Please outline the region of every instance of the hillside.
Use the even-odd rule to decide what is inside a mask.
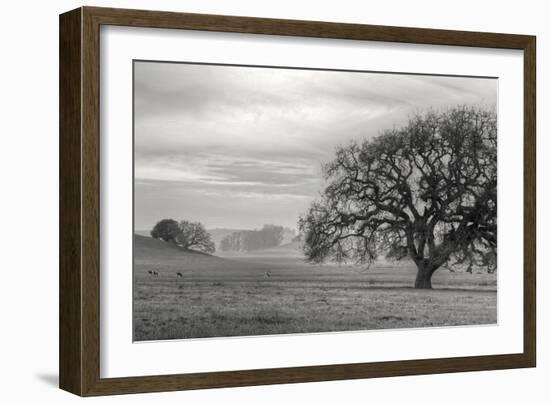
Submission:
[[[184,250],[177,246],[157,239],[136,234],[134,234],[134,265],[137,276],[146,276],[148,270],[153,270],[158,271],[160,277],[167,276],[173,276],[176,272],[180,272],[185,275],[199,276],[216,274],[232,276],[236,274],[257,273],[262,270],[269,270],[270,266],[263,264],[242,262],[223,258],[196,251]]]
[[[156,256],[160,256],[165,257],[172,256],[176,258],[193,257],[206,257],[215,259],[215,257],[202,252],[189,250],[184,250],[180,247],[171,243],[152,238],[152,237],[134,234],[134,257],[138,258],[139,257],[150,258]]]
[[[150,230],[135,230],[134,233],[136,235],[138,235],[150,238]]]
[[[216,247],[218,247],[220,242],[225,237],[235,232],[244,231],[243,229],[229,228],[214,228],[210,229],[207,229],[207,231],[211,236],[212,241],[216,244]],[[150,230],[142,229],[138,229],[140,230],[135,230],[135,234],[138,235],[150,238]]]
[[[217,250],[221,249],[220,248],[220,243],[223,238],[236,232],[247,231],[243,229],[231,228],[211,228],[206,231],[211,235],[211,239],[215,244]],[[295,236],[295,231],[291,229],[285,227],[283,234],[283,244],[292,243],[292,240]],[[136,229],[135,234],[146,238],[150,238],[150,230],[142,229]]]

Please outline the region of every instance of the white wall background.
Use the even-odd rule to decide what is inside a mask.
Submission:
[[[21,0],[2,3],[0,82],[0,215],[3,230],[0,234],[0,385],[0,397],[7,402],[29,401],[56,402],[78,401],[76,397],[57,389],[58,341],[58,88],[58,14],[81,5],[79,1],[34,2]],[[545,402],[550,394],[546,384],[550,367],[550,317],[547,312],[550,300],[544,291],[550,291],[549,275],[543,270],[550,262],[550,253],[545,246],[550,240],[550,213],[542,207],[550,201],[550,186],[544,179],[550,168],[550,139],[542,134],[550,132],[550,117],[545,113],[550,107],[549,79],[545,72],[550,71],[550,27],[545,2],[526,0],[519,2],[465,0],[449,2],[431,1],[358,1],[348,0],[311,2],[296,0],[261,1],[229,0],[221,2],[213,0],[126,0],[122,1],[91,1],[86,5],[91,5],[313,20],[534,34],[538,42],[538,214],[538,368],[532,369],[302,384],[110,397],[100,400],[122,402],[182,401],[205,402],[272,402],[305,400],[388,401],[456,402],[490,400],[501,402],[529,401]]]

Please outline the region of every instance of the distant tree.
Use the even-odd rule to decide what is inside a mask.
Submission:
[[[179,221],[179,229],[180,231],[176,238],[176,243],[183,248],[187,250],[196,250],[211,254],[215,252],[215,244],[211,239],[211,235],[207,232],[202,224],[198,222],[184,221]]]
[[[283,230],[283,238],[282,243],[288,243],[293,242],[293,240],[297,235],[296,231],[293,229],[285,227]]]
[[[176,237],[181,233],[180,228],[177,221],[170,219],[161,219],[154,227],[150,233],[151,237],[162,240],[166,242],[176,242]]]
[[[497,243],[497,122],[495,113],[476,108],[460,107],[444,113],[430,113],[412,118],[405,127],[387,131],[373,139],[338,148],[335,159],[324,167],[327,184],[320,199],[314,202],[305,216],[300,219],[299,226],[305,243],[304,252],[310,262],[322,262],[329,259],[341,262],[350,261],[361,263],[373,261],[381,252],[391,259],[411,258],[418,268],[414,288],[431,288],[432,274],[442,266],[464,266],[469,272],[475,267],[494,271],[496,267]]]
[[[243,242],[242,243],[243,235],[243,231],[237,231],[239,232],[234,232],[228,235],[221,240],[220,245],[220,249],[223,251],[244,251]]]
[[[220,249],[224,251],[236,251],[245,252],[275,247],[281,244],[284,238],[284,227],[270,224],[265,224],[261,230],[245,230],[235,232],[223,238],[220,244]]]
[[[270,224],[265,224],[260,230],[252,231],[249,235],[247,250],[254,250],[265,249],[275,247],[280,245],[283,240],[284,227]]]
[[[269,242],[274,246],[278,246],[283,242],[285,233],[285,228],[281,226],[266,224],[263,228],[262,230],[268,233],[269,233]]]
[[[220,242],[220,244],[219,246],[221,251],[230,251],[232,250],[231,243],[231,235],[230,235],[225,236]]]
[[[163,219],[156,224],[150,233],[153,238],[160,239],[167,242],[171,242],[187,250],[195,250],[207,253],[215,253],[215,244],[211,239],[211,235],[206,231],[202,224],[198,222],[182,221],[178,222],[172,219]]]

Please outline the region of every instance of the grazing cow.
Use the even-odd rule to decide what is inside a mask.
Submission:
[[[150,277],[157,277],[159,273],[156,271],[152,270],[148,270],[147,273],[148,273]]]
[[[265,278],[269,278],[271,277],[271,273],[268,271],[264,273],[263,277]]]
[[[184,276],[183,275],[181,272],[177,272],[176,275],[176,285],[177,283],[178,285],[180,277],[182,280]],[[181,289],[184,287],[181,285],[179,285],[178,288]]]

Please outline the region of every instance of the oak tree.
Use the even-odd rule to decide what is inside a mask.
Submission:
[[[385,131],[378,137],[338,148],[334,160],[324,166],[326,186],[319,199],[313,202],[308,212],[300,218],[299,225],[304,242],[304,251],[309,261],[318,263],[328,260],[361,264],[374,261],[380,254],[395,260],[410,258],[418,268],[414,288],[431,289],[432,274],[441,267],[461,267],[470,272],[476,267],[492,271],[496,270],[497,237],[497,126],[495,113],[481,108],[458,107],[441,113],[433,112],[413,117],[406,126]]]
[[[176,237],[176,243],[185,250],[195,250],[211,254],[215,252],[215,245],[211,238],[211,236],[200,222],[192,222],[183,220],[178,223],[180,232]]]
[[[153,238],[160,239],[166,242],[171,242],[180,247],[187,250],[194,250],[212,254],[215,252],[215,243],[211,240],[211,236],[200,222],[192,222],[184,220],[178,222],[172,219],[163,219],[156,224],[150,233]]]
[[[156,239],[160,239],[166,242],[171,242],[175,243],[177,235],[181,232],[177,221],[170,219],[162,219],[154,226],[150,233],[151,237]]]

